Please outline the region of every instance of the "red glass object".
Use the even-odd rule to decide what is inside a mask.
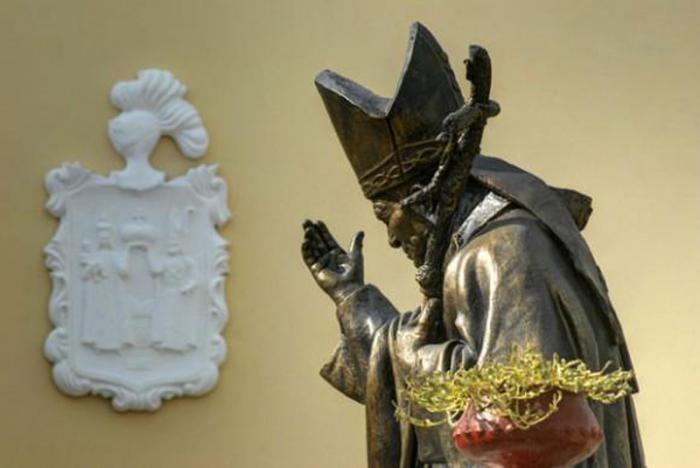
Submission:
[[[554,468],[571,466],[585,459],[594,453],[603,439],[602,431],[583,394],[563,393],[558,410],[545,420],[524,430],[516,427],[509,419],[496,416],[487,412],[476,412],[472,406],[468,407],[454,428],[452,434],[455,445],[468,460],[481,463],[490,468]],[[552,393],[547,393],[529,402],[545,411],[552,400]]]

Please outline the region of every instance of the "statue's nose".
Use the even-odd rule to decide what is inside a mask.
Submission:
[[[393,236],[389,236],[389,243],[392,248],[400,248],[401,246],[401,242],[397,237]]]

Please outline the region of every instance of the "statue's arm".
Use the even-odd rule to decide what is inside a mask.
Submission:
[[[338,390],[359,402],[364,403],[368,365],[374,335],[380,327],[397,315],[396,310],[377,288],[364,282],[362,244],[364,233],[358,232],[354,237],[347,252],[340,246],[323,222],[306,220],[303,225],[304,237],[301,248],[302,256],[313,278],[320,287],[336,304],[337,316],[340,327],[340,341],[330,360],[322,368],[321,375]]]
[[[331,357],[321,369],[321,376],[338,390],[360,403],[364,403],[367,378],[367,374],[374,335],[382,326],[398,315],[397,311],[385,296],[374,285],[369,284],[361,286],[337,305],[337,317],[341,330],[339,342]]]

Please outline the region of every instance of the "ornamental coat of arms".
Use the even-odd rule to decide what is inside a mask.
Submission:
[[[54,287],[49,302],[49,316],[54,327],[45,342],[45,354],[53,364],[53,379],[60,390],[73,397],[93,393],[110,399],[117,410],[157,410],[163,399],[186,395],[201,395],[211,390],[218,380],[218,367],[225,358],[226,346],[221,334],[228,315],[224,294],[224,279],[229,267],[226,243],[216,230],[229,219],[226,183],[216,175],[216,166],[200,166],[171,181],[149,164],[150,155],[162,136],[171,136],[184,156],[193,159],[203,156],[208,146],[208,135],[198,111],[184,99],[186,88],[167,71],[143,70],[131,81],[119,82],[112,88],[111,102],[123,112],[109,122],[108,133],[113,146],[126,160],[125,168],[103,177],[72,162],[48,172],[45,183],[50,196],[46,209],[61,221],[58,229],[44,251]]]

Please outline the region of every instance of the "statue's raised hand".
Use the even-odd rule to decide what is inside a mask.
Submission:
[[[364,284],[362,245],[364,233],[360,231],[354,237],[347,252],[341,248],[322,221],[315,222],[307,220],[303,223],[304,237],[301,248],[303,258],[313,277],[320,287],[338,304]]]

